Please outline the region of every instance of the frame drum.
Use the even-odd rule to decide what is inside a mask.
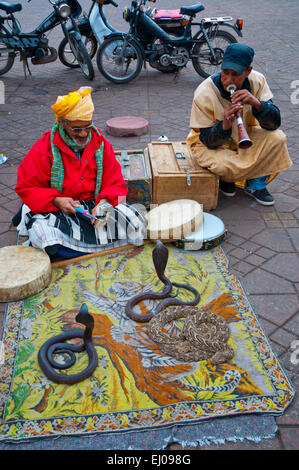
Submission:
[[[49,256],[42,250],[37,248],[26,246],[7,246],[0,249],[0,302],[17,301],[39,293],[50,284],[52,270]]]
[[[151,240],[169,241],[174,240],[180,240],[188,236],[201,228],[203,221],[203,216],[202,205],[193,200],[184,199],[164,203],[156,207],[146,215],[147,221],[147,238]]]
[[[227,232],[225,228],[224,224],[221,219],[209,213],[203,212],[203,224],[201,228],[190,235],[181,240],[175,242],[176,246],[185,250],[206,250],[214,247],[220,244],[225,237]]]

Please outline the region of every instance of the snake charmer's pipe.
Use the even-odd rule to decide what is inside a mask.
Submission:
[[[165,286],[162,292],[158,293],[150,290],[142,294],[138,294],[129,300],[125,308],[125,312],[129,318],[135,321],[144,323],[149,321],[155,315],[168,306],[173,305],[196,305],[200,299],[200,295],[196,289],[186,284],[172,283],[164,274],[168,259],[168,250],[161,241],[157,241],[154,249],[152,253],[153,262],[159,279],[163,282]],[[139,314],[134,312],[133,309],[137,304],[143,300],[150,300],[152,299],[163,299],[152,312],[145,314]],[[195,296],[194,300],[187,302],[177,299],[170,295],[173,286],[183,288],[193,293]]]
[[[40,349],[38,355],[38,361],[41,368],[47,378],[56,383],[71,384],[77,383],[89,377],[98,365],[98,358],[96,350],[92,342],[92,333],[94,325],[94,319],[89,313],[86,304],[82,304],[79,312],[76,317],[77,322],[85,325],[85,331],[79,328],[70,330],[66,332],[53,337],[46,341]],[[89,362],[88,366],[83,371],[76,374],[67,375],[58,373],[55,369],[69,369],[76,361],[74,352],[81,352],[86,350],[88,356]],[[53,356],[58,354],[65,354],[70,358],[63,364],[56,362]],[[65,342],[74,338],[83,338],[83,345],[76,345]]]
[[[237,117],[238,135],[238,145],[240,149],[246,149],[252,146],[253,142],[252,141],[249,137],[245,128],[240,112],[236,112]],[[236,89],[236,85],[232,84],[229,84],[226,89],[230,94],[232,96]]]

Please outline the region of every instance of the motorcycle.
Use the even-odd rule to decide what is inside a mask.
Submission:
[[[53,62],[57,59],[57,52],[55,48],[49,46],[45,33],[51,30],[55,27],[60,24],[65,35],[80,66],[84,76],[90,80],[94,79],[94,68],[84,45],[78,28],[75,22],[75,18],[81,14],[82,9],[77,0],[48,0],[53,7],[54,11],[44,19],[40,25],[31,32],[27,33],[23,33],[14,13],[18,12],[22,10],[22,4],[16,3],[0,2],[0,10],[5,10],[6,16],[0,15],[0,76],[6,73],[12,68],[16,56],[20,54],[20,59],[23,63],[25,79],[26,77],[26,69],[30,75],[31,73],[28,62],[29,57],[33,65],[38,65]],[[72,24],[72,30],[68,29],[66,25],[69,18]]]
[[[90,59],[93,59],[97,51],[98,44],[102,43],[104,39],[104,36],[117,31],[114,27],[110,25],[105,15],[105,9],[110,4],[118,8],[118,4],[112,0],[93,0],[88,14],[84,14],[83,17],[76,19],[76,24],[78,28],[85,46],[88,52]],[[64,37],[58,47],[58,55],[61,62],[66,66],[72,68],[77,68],[79,65],[70,47],[67,37]],[[73,29],[71,24],[69,30]]]
[[[179,14],[188,18],[181,18],[174,34],[172,19],[167,23],[160,18],[160,25],[157,19],[152,18],[153,14],[145,6],[147,0],[132,0],[131,8],[125,7],[123,17],[130,25],[128,33],[114,32],[108,35],[98,49],[97,58],[97,65],[99,70],[105,78],[115,83],[127,83],[136,78],[141,71],[143,63],[148,63],[152,67],[165,72],[179,72],[191,60],[194,68],[199,75],[206,78],[220,69],[224,51],[228,44],[237,42],[236,38],[226,30],[221,30],[220,26],[230,27],[242,38],[242,19],[237,19],[235,24],[231,24],[233,17],[217,17],[203,18],[199,21],[195,21],[196,14],[204,10],[204,5],[198,4],[187,7],[181,7]],[[193,35],[192,30],[195,26],[199,27]],[[154,4],[156,0],[151,0]]]

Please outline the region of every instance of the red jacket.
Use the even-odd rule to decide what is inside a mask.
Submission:
[[[90,142],[85,148],[80,162],[74,153],[63,141],[57,131],[54,137],[54,143],[60,150],[64,167],[64,181],[62,193],[50,187],[51,175],[51,169],[53,162],[50,139],[50,131],[43,133],[42,138],[37,141],[22,161],[18,169],[17,182],[15,190],[22,200],[34,213],[59,211],[57,207],[53,205],[53,199],[57,196],[71,197],[75,200],[94,200],[94,194],[96,182],[97,167],[95,156],[95,152],[104,140],[102,185],[98,196],[95,202],[97,204],[101,198],[105,198],[115,207],[127,194],[126,184],[123,178],[120,165],[117,161],[111,143],[93,130]]]

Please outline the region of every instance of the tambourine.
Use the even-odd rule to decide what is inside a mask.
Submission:
[[[201,228],[190,235],[181,240],[178,240],[174,242],[176,246],[185,250],[207,250],[219,245],[224,239],[227,233],[223,221],[219,218],[209,213],[203,212],[203,224]]]

